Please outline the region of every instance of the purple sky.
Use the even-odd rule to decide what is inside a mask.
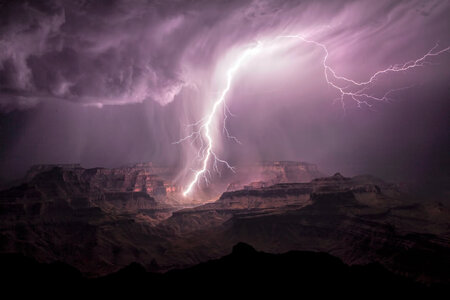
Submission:
[[[440,48],[450,46],[450,1],[267,1],[42,1],[0,1],[0,177],[8,179],[21,176],[31,164],[80,162],[85,166],[116,166],[139,161],[151,161],[192,168],[192,149],[187,145],[171,145],[186,133],[185,125],[201,118],[223,84],[223,73],[236,51],[252,43],[284,34],[301,34],[310,36],[326,45],[330,53],[328,62],[339,74],[364,81],[377,70],[418,58],[439,42]],[[317,163],[320,169],[330,173],[338,171],[348,175],[370,173],[389,179],[448,178],[450,172],[449,151],[450,105],[449,98],[450,52],[429,60],[429,65],[399,74],[391,74],[378,80],[372,92],[380,94],[393,87],[413,86],[392,95],[393,102],[376,104],[372,109],[358,109],[350,102],[346,113],[333,100],[339,95],[326,84],[321,63],[322,55],[318,49],[300,43],[295,46],[259,56],[249,61],[239,73],[227,100],[229,107],[236,116],[227,120],[230,131],[241,140],[242,146],[223,140],[216,151],[233,163],[262,160],[299,160]]]

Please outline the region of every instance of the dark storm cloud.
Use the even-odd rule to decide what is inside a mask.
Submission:
[[[163,5],[141,1],[49,1],[44,5],[34,2],[12,1],[3,3],[0,18],[2,20],[0,52],[2,105],[9,107],[20,107],[33,104],[38,100],[48,97],[54,97],[82,103],[100,104],[107,103],[115,104],[141,102],[145,99],[150,98],[163,104],[169,102],[187,82],[182,76],[180,61],[182,54],[185,50],[177,45],[171,45],[175,39],[182,43],[186,36],[177,32],[182,28],[186,29],[185,16],[178,13],[177,3],[167,3]]]
[[[184,86],[194,84],[187,76],[185,68],[194,63],[198,69],[210,61],[221,38],[220,24],[227,21],[239,8],[247,6],[247,11],[240,12],[241,15],[256,13],[247,1],[49,1],[42,3],[34,1],[2,1],[0,13],[0,80],[1,106],[6,109],[29,107],[46,98],[59,98],[92,105],[132,103],[150,99],[167,105]]]
[[[343,40],[368,38],[367,31],[384,31],[383,27],[410,26],[413,30],[416,18],[442,11],[443,2],[391,1],[380,1],[366,10],[362,4],[354,1],[206,1],[87,1],[0,1],[0,106],[5,110],[31,107],[40,101],[51,98],[63,99],[79,103],[100,106],[104,104],[123,104],[139,102],[150,99],[162,104],[168,104],[185,87],[196,87],[204,81],[219,56],[236,44],[249,42],[268,33],[333,26],[333,36],[329,37],[330,43]]]

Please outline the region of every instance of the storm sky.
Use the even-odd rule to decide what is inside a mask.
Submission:
[[[223,85],[224,71],[236,52],[249,44],[287,34],[301,34],[315,39],[326,45],[329,51],[328,62],[339,74],[364,81],[377,70],[420,57],[437,44],[440,49],[450,46],[450,1],[170,1],[81,1],[0,1],[0,175],[3,180],[10,180],[24,175],[29,166],[40,163],[80,163],[86,167],[102,166],[111,167],[137,162],[148,161],[180,167],[182,178],[189,175],[188,168],[194,168],[191,146],[171,144],[188,133],[185,125],[199,120],[211,105]],[[216,151],[232,163],[266,160],[299,160],[317,164],[326,173],[341,172],[345,175],[372,174],[391,180],[425,179],[431,181],[450,177],[449,142],[450,108],[450,52],[430,58],[425,66],[397,74],[390,74],[377,81],[373,93],[380,95],[390,88],[410,87],[391,94],[392,101],[359,108],[348,99],[346,112],[334,99],[339,96],[325,81],[322,65],[323,53],[313,47],[300,43],[295,46],[256,57],[248,62],[238,74],[226,101],[234,116],[227,119],[228,128],[243,144],[221,140]]]

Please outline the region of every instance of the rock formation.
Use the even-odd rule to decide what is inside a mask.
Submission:
[[[316,165],[308,163],[291,161],[278,161],[270,162],[266,161],[255,164],[239,167],[234,181],[229,184],[227,191],[231,191],[245,189],[254,189],[268,186],[279,183],[300,182],[308,182],[316,178],[322,177],[325,175],[319,171]]]
[[[328,177],[316,178],[308,182],[290,182],[244,187],[239,190],[224,192],[217,201],[190,208],[173,205],[169,200],[179,189],[148,165],[114,169],[85,169],[75,165],[35,167],[31,170],[26,183],[0,192],[0,252],[22,253],[43,262],[62,261],[76,267],[88,275],[107,274],[136,261],[149,269],[160,271],[189,266],[226,255],[237,242],[245,242],[262,251],[277,253],[293,250],[319,251],[329,253],[349,264],[379,263],[391,271],[427,282],[448,280],[450,267],[448,252],[450,248],[450,211],[443,203],[415,202],[412,196],[404,193],[397,186],[369,176],[344,177],[340,174]],[[282,170],[300,168],[301,164],[287,163],[276,164],[276,167],[261,167],[281,175],[282,181],[298,176]]]

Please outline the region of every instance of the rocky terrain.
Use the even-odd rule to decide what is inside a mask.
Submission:
[[[183,268],[227,255],[236,243],[245,242],[264,252],[281,253],[296,250],[326,252],[351,265],[378,263],[392,272],[425,282],[448,282],[450,266],[450,210],[441,203],[416,201],[397,186],[369,176],[345,177],[339,174],[313,179],[308,182],[290,182],[290,178],[305,178],[305,173],[301,173],[301,164],[282,163],[275,173],[283,175],[282,183],[254,185],[224,192],[217,201],[194,207],[178,206],[177,194],[178,188],[167,180],[161,167],[160,171],[151,170],[149,165],[118,169],[84,169],[78,166],[37,167],[31,170],[25,183],[0,193],[0,253],[21,253],[43,262],[62,261],[77,268],[88,277],[111,273],[133,262],[138,262],[150,271],[164,271],[175,268]],[[298,168],[299,175],[287,170]]]
[[[246,189],[251,189],[264,187],[280,183],[291,183],[308,182],[313,179],[325,176],[322,172],[319,171],[316,165],[304,162],[288,161],[276,161],[272,162],[262,162],[255,164],[242,166],[237,169],[237,174],[235,174],[234,179],[228,186],[227,191],[232,191]]]

